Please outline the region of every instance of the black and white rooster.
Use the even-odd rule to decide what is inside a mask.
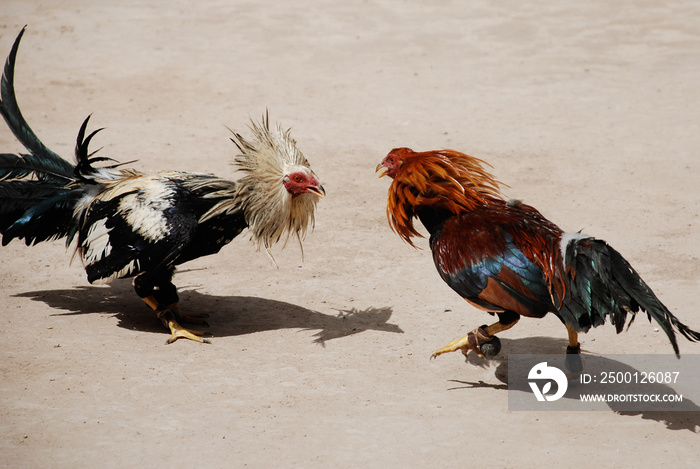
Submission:
[[[271,128],[266,117],[251,126],[255,139],[249,140],[234,132],[232,140],[241,152],[235,161],[243,176],[234,181],[207,174],[173,171],[144,173],[118,165],[95,167],[95,163],[111,160],[88,152],[89,143],[99,129],[86,136],[88,117],[80,129],[75,150],[76,164],[71,164],[50,150],[37,138],[24,119],[17,105],[13,82],[16,56],[24,28],[17,37],[5,65],[1,86],[0,112],[17,138],[28,149],[28,154],[0,154],[0,230],[3,246],[15,238],[24,239],[27,245],[64,237],[68,246],[77,237],[76,255],[81,257],[90,283],[105,283],[117,278],[134,277],[134,290],[154,311],[171,332],[168,344],[182,337],[205,343],[201,332],[183,328],[178,322],[203,322],[202,315],[185,315],[179,311],[177,291],[172,279],[176,266],[199,257],[216,253],[246,228],[250,230],[252,241],[269,252],[271,245],[294,234],[300,242],[309,226],[313,227],[315,205],[326,192],[288,132],[278,126]]]

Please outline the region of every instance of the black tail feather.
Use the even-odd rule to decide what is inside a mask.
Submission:
[[[78,179],[74,173],[75,167],[49,149],[38,139],[25,120],[17,104],[14,86],[14,74],[17,51],[26,26],[18,35],[6,62],[0,84],[0,112],[13,133],[29,152],[25,154],[0,153],[0,232],[3,236],[1,244],[5,245],[15,238],[24,239],[28,245],[68,236],[69,241],[76,230],[73,215],[74,206],[85,193],[80,187],[72,184]]]
[[[81,190],[75,189],[70,191],[63,187],[54,187],[56,194],[52,196],[44,194],[44,199],[35,203],[25,211],[9,226],[1,230],[3,234],[2,245],[6,245],[14,238],[24,239],[27,245],[35,244],[40,242],[58,239],[68,236],[67,245],[73,238],[76,225],[73,216],[74,207],[83,194]],[[43,189],[47,189],[44,185]]]
[[[0,180],[22,179],[31,176],[42,182],[66,184],[75,179],[66,175],[64,165],[58,164],[53,160],[31,154],[18,154],[2,153],[0,156]]]
[[[3,74],[0,83],[0,112],[15,136],[27,149],[34,158],[31,163],[40,163],[35,172],[39,173],[44,172],[58,178],[69,180],[73,179],[74,166],[46,147],[37,137],[25,120],[20,111],[17,103],[14,86],[14,74],[17,51],[26,26],[25,26],[17,37],[6,61]]]
[[[3,233],[28,210],[42,201],[55,196],[66,191],[64,185],[43,183],[36,181],[0,181],[0,233]]]
[[[622,256],[619,252],[608,246],[609,251],[614,270],[614,274],[619,283],[630,295],[636,302],[641,310],[646,312],[650,322],[653,318],[666,333],[673,347],[674,351],[678,356],[679,351],[675,336],[674,329],[690,341],[700,341],[700,333],[690,329],[671,313],[632,267]]]
[[[82,181],[91,181],[91,176],[97,171],[92,165],[97,162],[111,161],[116,163],[110,166],[103,166],[99,169],[111,169],[128,164],[133,163],[136,159],[125,163],[120,163],[109,157],[95,157],[94,155],[102,149],[100,148],[91,152],[89,150],[89,144],[94,136],[105,128],[100,128],[93,131],[85,138],[86,131],[91,115],[89,115],[83,122],[81,126],[77,137],[75,150],[76,166],[74,172],[75,176]]]
[[[691,341],[700,341],[700,333],[692,330],[678,320],[658,298],[650,288],[622,255],[603,241],[592,238],[578,238],[570,241],[566,247],[564,261],[567,272],[567,282],[568,294],[559,313],[565,322],[584,332],[605,322],[607,317],[614,324],[618,333],[623,331],[628,314],[631,315],[628,328],[639,311],[645,312],[650,321],[655,320],[668,337],[675,353],[679,356],[679,349],[675,335],[676,331]]]
[[[89,187],[95,183],[94,177],[103,169],[116,168],[119,164],[95,169],[93,163],[105,161],[115,161],[110,158],[95,157],[95,152],[89,152],[89,143],[102,128],[85,135],[90,116],[85,119],[78,134],[75,151],[76,165],[71,164],[46,147],[37,137],[26,122],[17,104],[14,86],[14,74],[17,51],[26,27],[17,36],[6,62],[0,85],[0,112],[16,137],[28,150],[29,154],[0,154],[0,230],[3,246],[15,238],[24,239],[28,245],[44,241],[66,237],[69,245],[78,230],[74,210],[78,201],[90,191]]]

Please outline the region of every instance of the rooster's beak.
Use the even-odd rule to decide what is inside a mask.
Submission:
[[[379,172],[380,170],[383,171],[379,174],[379,178],[385,177],[387,169],[382,163],[378,164],[375,170],[375,172]]]
[[[308,187],[308,189],[309,193],[313,194],[321,198],[325,197],[326,193],[325,190],[322,185],[318,184],[317,186],[312,186]]]

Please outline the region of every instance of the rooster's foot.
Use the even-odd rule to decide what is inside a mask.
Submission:
[[[202,331],[192,330],[184,328],[179,324],[175,318],[176,315],[174,311],[170,309],[164,309],[157,312],[158,317],[160,318],[164,325],[170,329],[171,335],[166,343],[169,344],[180,338],[188,339],[202,343],[211,343],[208,339],[203,338],[202,336],[209,333]]]
[[[155,311],[158,317],[166,327],[168,327],[172,334],[166,343],[169,344],[180,338],[184,338],[203,343],[210,343],[210,341],[201,337],[208,333],[203,331],[191,330],[182,327],[178,321],[208,325],[204,319],[208,315],[195,313],[185,314],[181,313],[177,302],[171,304],[162,308],[154,296],[146,296],[141,299]]]
[[[494,356],[500,351],[500,341],[496,336],[488,334],[485,329],[488,326],[484,325],[470,332],[464,337],[453,341],[432,353],[431,359],[448,352],[453,352],[459,350],[466,356],[471,349],[477,356],[482,357],[485,355],[489,357]]]

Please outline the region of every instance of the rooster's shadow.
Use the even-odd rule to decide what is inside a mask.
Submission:
[[[181,310],[185,313],[206,313],[209,327],[203,328],[215,338],[240,335],[279,329],[300,329],[306,331],[316,331],[314,342],[323,345],[328,341],[372,330],[397,333],[404,333],[399,326],[388,322],[392,314],[392,307],[373,307],[363,310],[352,309],[336,310],[336,314],[326,314],[297,305],[267,298],[240,296],[219,296],[201,293],[195,289],[181,289],[179,293]],[[42,302],[54,309],[68,311],[54,314],[58,316],[90,314],[106,314],[115,316],[118,320],[118,326],[130,330],[167,334],[160,321],[151,309],[136,296],[129,281],[116,281],[106,286],[79,286],[69,289],[26,292],[15,295]]]
[[[486,387],[506,391],[510,390],[531,392],[530,390],[513,383],[509,384],[508,375],[508,354],[559,354],[568,346],[568,341],[564,339],[540,336],[515,339],[501,338],[503,348],[501,354],[490,360],[473,356],[465,360],[468,366],[484,366],[496,364],[494,376],[501,384],[489,383],[482,381],[450,380],[457,385],[450,386],[450,390],[481,388]],[[693,410],[685,411],[636,411],[620,410],[614,401],[607,404],[611,410],[620,416],[639,416],[645,420],[652,420],[662,423],[670,430],[686,430],[696,433],[700,433],[700,406],[683,396],[684,403],[690,406]],[[608,364],[607,369],[622,371],[628,371],[633,374],[639,371],[626,364],[607,358],[601,359]],[[656,384],[652,388],[644,391],[656,394],[675,394],[674,390],[668,386],[661,384]],[[585,371],[585,357],[588,351],[582,350]]]

